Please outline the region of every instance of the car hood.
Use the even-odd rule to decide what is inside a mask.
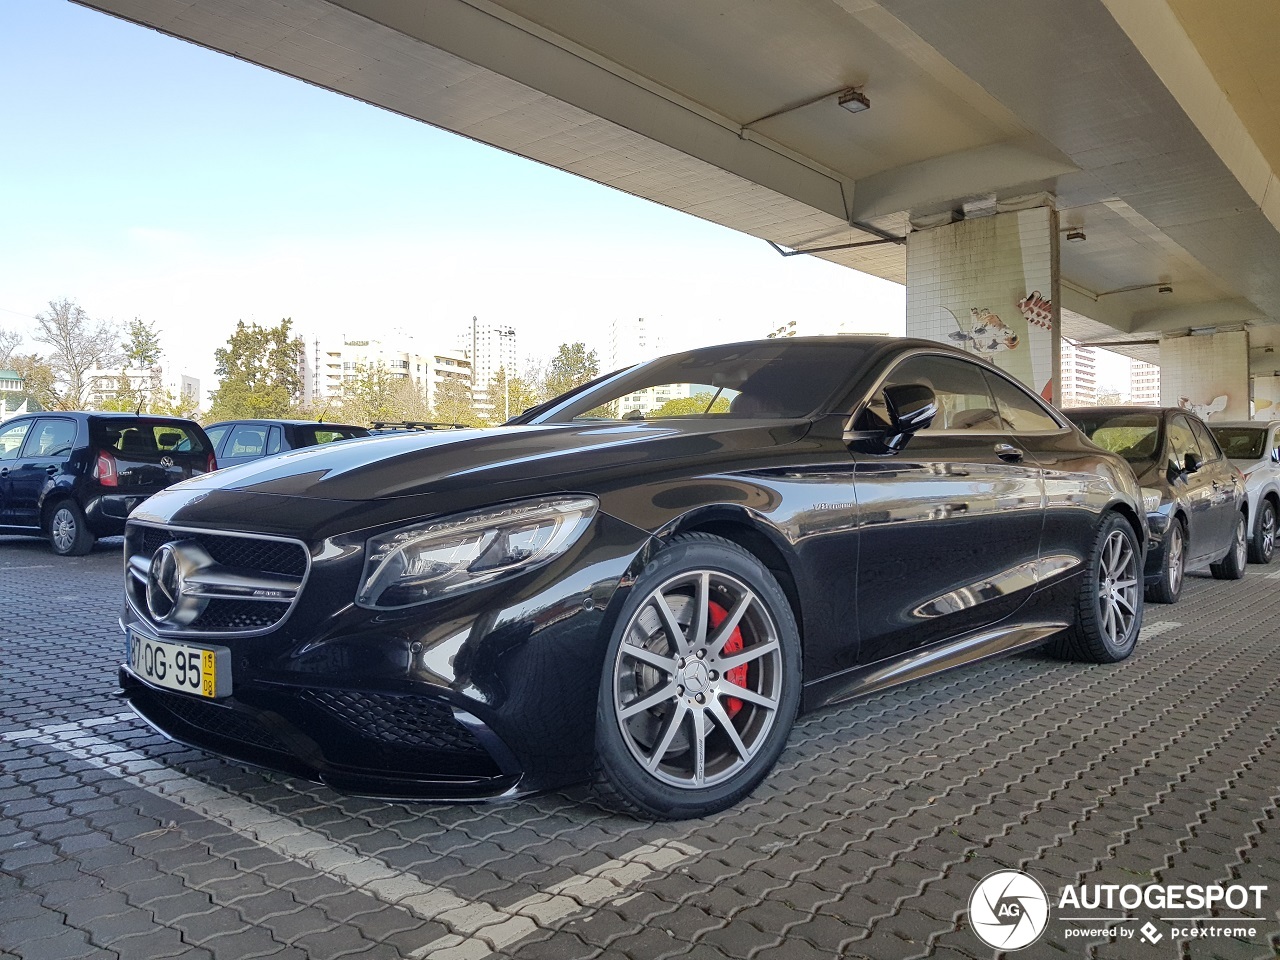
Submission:
[[[750,451],[780,446],[800,440],[808,430],[809,421],[741,421],[717,424],[706,420],[669,423],[540,425],[378,436],[301,449],[218,471],[172,487],[171,491],[233,491],[338,501],[369,501],[469,489],[530,479],[581,478],[610,474],[617,468],[637,469],[659,461],[686,460],[705,464],[713,469]]]

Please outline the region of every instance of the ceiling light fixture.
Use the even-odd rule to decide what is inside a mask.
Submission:
[[[858,113],[868,110],[870,106],[869,99],[863,94],[859,88],[848,88],[839,93],[838,102],[840,106],[852,113]]]
[[[1073,228],[1066,233],[1066,239],[1070,242],[1082,242],[1086,240],[1086,235],[1083,230],[1077,228]]]

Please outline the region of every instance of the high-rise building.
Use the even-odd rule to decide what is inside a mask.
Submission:
[[[160,399],[166,392],[175,400],[180,398],[192,401],[199,407],[202,403],[199,379],[171,368],[157,367],[150,369],[114,368],[110,369],[96,368],[87,371],[85,378],[89,385],[88,403],[92,407],[97,407],[105,401],[118,395],[123,385],[140,399]]]
[[[1098,404],[1097,365],[1097,357],[1096,348],[1081,345],[1064,337],[1061,342],[1061,383],[1062,407],[1092,406]]]
[[[477,411],[488,411],[493,408],[487,392],[491,381],[502,369],[511,378],[520,376],[517,335],[515,328],[509,325],[484,322],[473,316],[468,327],[461,336],[459,346],[464,357],[470,361],[473,381],[473,394]]]
[[[1131,403],[1136,404],[1156,406],[1160,405],[1160,369],[1158,365],[1136,360],[1130,360],[1130,371],[1129,398]]]
[[[605,370],[612,371],[658,357],[663,353],[661,339],[650,327],[644,317],[616,319],[611,320],[608,349],[605,359]]]
[[[651,329],[644,318],[615,319],[611,322],[607,363],[607,370],[612,371],[657,358],[664,353],[662,338]],[[630,413],[643,416],[653,412],[669,401],[687,398],[689,394],[688,385],[680,384],[656,386],[621,397],[618,402],[618,416]]]
[[[441,383],[450,379],[463,381],[470,389],[472,382],[471,362],[459,350],[430,350],[406,335],[394,341],[337,339],[329,342],[314,337],[307,352],[304,382],[304,400],[313,405],[328,400],[341,398],[346,384],[360,376],[362,371],[381,365],[390,375],[411,381],[423,395],[429,405],[434,405],[436,391]]]

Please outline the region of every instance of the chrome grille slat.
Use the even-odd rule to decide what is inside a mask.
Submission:
[[[131,611],[157,635],[169,637],[259,635],[275,629],[286,620],[302,592],[311,565],[307,547],[299,541],[256,534],[245,534],[130,522],[126,529],[126,594]],[[193,540],[200,549],[195,552],[217,562],[192,577],[191,592],[207,595],[206,607],[189,623],[160,622],[147,610],[146,581],[152,557],[164,544]],[[250,595],[256,585],[258,595]]]

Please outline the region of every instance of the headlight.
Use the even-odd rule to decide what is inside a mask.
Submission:
[[[357,600],[359,606],[376,609],[398,609],[501,581],[545,564],[566,552],[585,530],[599,506],[594,497],[580,495],[523,501],[441,518],[383,534],[368,540],[364,572]]]
[[[1144,510],[1148,514],[1156,512],[1159,508],[1163,499],[1162,493],[1158,489],[1142,487],[1141,491]]]

